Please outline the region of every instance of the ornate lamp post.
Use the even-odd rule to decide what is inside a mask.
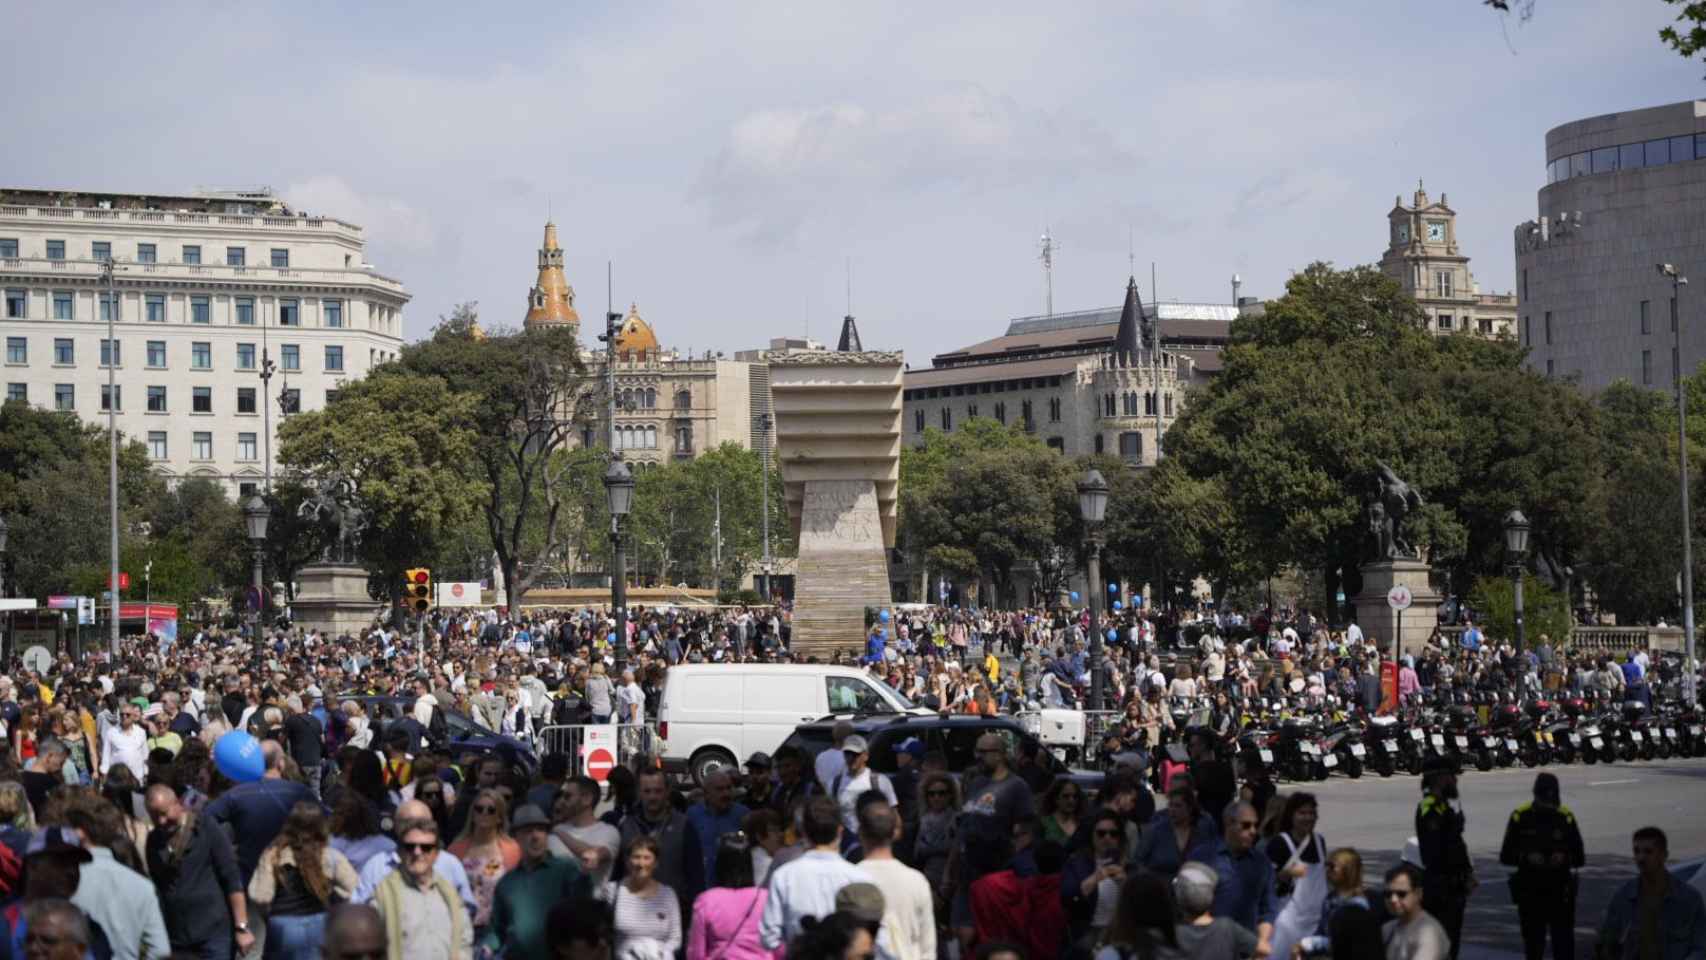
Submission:
[[[626,667],[627,653],[625,594],[626,563],[621,529],[623,520],[630,511],[636,483],[628,466],[622,460],[613,460],[603,477],[611,519],[612,563],[612,603],[615,617],[616,635],[614,650],[616,672],[619,679]]]
[[[1671,304],[1675,355],[1675,387],[1679,418],[1679,464],[1683,546],[1682,597],[1686,666],[1683,672],[1683,696],[1686,703],[1694,705],[1697,697],[1696,682],[1697,675],[1692,575],[1692,555],[1686,422],[1686,395],[1682,383],[1682,374],[1686,368],[1682,359],[1680,335],[1680,288],[1689,282],[1675,264],[1661,263],[1656,266],[1660,274],[1671,281],[1673,288]]]
[[[1098,470],[1091,469],[1077,485],[1081,516],[1086,526],[1087,556],[1087,571],[1091,633],[1090,648],[1092,669],[1091,686],[1091,710],[1104,709],[1103,695],[1104,653],[1102,628],[1099,622],[1097,606],[1103,589],[1099,566],[1099,554],[1102,544],[1101,525],[1105,516],[1110,488]]]
[[[270,510],[265,500],[258,495],[252,495],[245,504],[243,511],[246,533],[251,545],[252,555],[251,601],[255,638],[259,636],[261,614],[265,604],[265,593],[263,584],[264,568],[264,554],[270,517]]]
[[[1503,527],[1508,567],[1514,590],[1515,638],[1516,651],[1520,654],[1525,648],[1524,603],[1523,589],[1524,563],[1528,547],[1530,523],[1519,509],[1514,509],[1505,516]]]

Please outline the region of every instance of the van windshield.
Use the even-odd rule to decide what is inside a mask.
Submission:
[[[875,676],[867,675],[859,677],[839,676],[826,676],[827,702],[831,713],[874,714],[889,714],[908,711],[912,707],[906,698]]]
[[[884,679],[874,676],[867,678],[875,684],[888,696],[899,704],[901,712],[913,710],[915,706],[907,697],[891,686]]]

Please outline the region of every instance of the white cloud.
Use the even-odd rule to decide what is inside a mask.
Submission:
[[[433,250],[439,242],[438,231],[429,217],[400,198],[378,194],[360,192],[338,175],[321,173],[290,185],[283,190],[283,197],[296,210],[335,217],[362,227],[370,250],[369,259],[378,263],[379,258],[370,252],[374,248],[383,249],[389,257],[420,255]]]

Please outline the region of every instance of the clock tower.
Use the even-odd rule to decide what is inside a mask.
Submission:
[[[1379,264],[1381,271],[1395,280],[1421,305],[1432,331],[1441,335],[1461,331],[1487,336],[1514,333],[1516,307],[1513,295],[1481,295],[1469,269],[1469,258],[1460,251],[1455,232],[1455,211],[1449,207],[1445,194],[1431,201],[1420,180],[1409,206],[1399,196],[1388,214],[1388,245]]]

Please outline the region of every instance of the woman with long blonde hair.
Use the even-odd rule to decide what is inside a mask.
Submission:
[[[522,853],[519,843],[510,837],[506,829],[509,821],[508,804],[502,793],[494,789],[481,790],[475,797],[462,832],[447,849],[462,862],[478,907],[472,919],[477,943],[490,921],[492,903],[497,885],[504,875],[520,863]]]
[[[277,837],[261,855],[247,891],[250,904],[268,907],[263,960],[315,960],[321,956],[327,913],[331,907],[349,900],[360,881],[353,867],[342,853],[330,846],[329,828],[325,814],[315,802],[303,801],[294,805]]]

